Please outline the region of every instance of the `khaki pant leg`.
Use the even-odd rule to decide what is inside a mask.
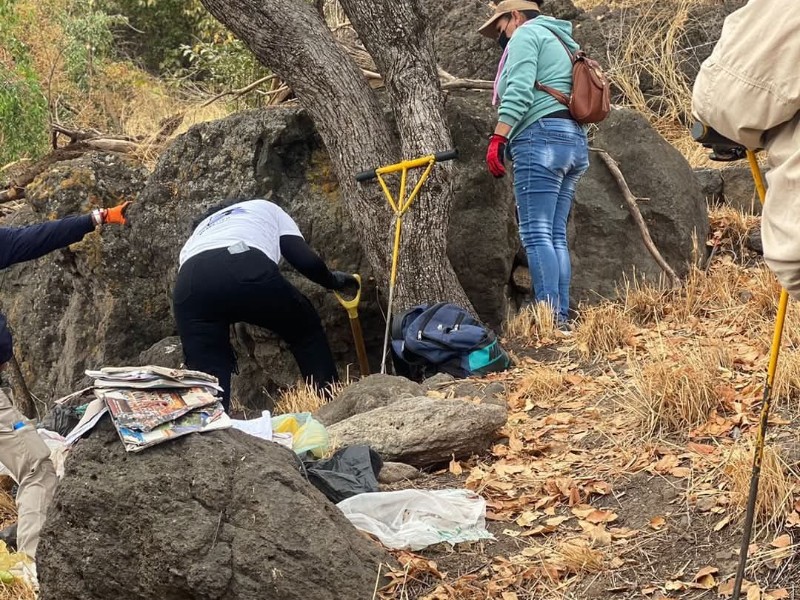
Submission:
[[[0,390],[0,461],[12,474],[18,485],[17,499],[18,517],[17,532],[18,550],[34,558],[39,541],[40,532],[45,522],[47,510],[54,494],[57,480],[49,449],[36,431],[34,424],[15,409],[6,395]],[[17,423],[22,423],[22,427],[14,428]]]

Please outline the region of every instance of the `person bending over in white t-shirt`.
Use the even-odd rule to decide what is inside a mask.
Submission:
[[[237,365],[229,334],[231,323],[243,322],[263,327],[275,333],[287,342],[305,380],[321,390],[338,379],[336,367],[318,313],[308,299],[286,280],[279,271],[278,265],[282,257],[308,279],[328,289],[337,290],[357,287],[358,283],[352,275],[336,271],[332,272],[304,240],[295,221],[276,204],[260,198],[214,208],[198,224],[180,252],[178,276],[173,294],[173,305],[187,367],[216,376],[223,390],[222,403],[229,411],[231,378]]]

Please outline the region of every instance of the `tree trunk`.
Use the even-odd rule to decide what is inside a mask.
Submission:
[[[375,94],[353,60],[334,38],[312,3],[292,0],[201,0],[208,10],[248,45],[258,59],[289,85],[313,119],[329,153],[349,215],[360,230],[365,255],[383,285],[387,284],[391,254],[391,211],[376,182],[357,184],[353,176],[359,171],[450,148],[451,142],[445,119],[430,35],[427,31],[416,0],[401,0],[391,3],[386,0],[351,0],[344,6],[366,46],[372,50],[386,82],[400,136],[399,146]],[[471,307],[446,255],[446,238],[452,201],[452,167],[446,164],[437,165],[422,195],[406,216],[395,306],[399,308],[419,302],[445,299]]]
[[[397,126],[403,159],[451,149],[453,143],[447,124],[432,35],[419,0],[339,0],[343,8],[383,77]],[[447,237],[453,200],[453,167],[451,163],[442,163],[435,167],[421,191],[420,196],[404,220],[407,234],[404,238],[397,290],[399,306],[448,299],[466,307],[472,308],[446,255]],[[416,177],[409,182],[412,190]]]

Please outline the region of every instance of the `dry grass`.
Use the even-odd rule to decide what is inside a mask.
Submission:
[[[795,410],[800,409],[800,405],[795,402],[800,399],[800,350],[794,349],[789,350],[782,350],[779,357],[772,389],[773,398],[778,402]]]
[[[8,481],[13,485],[13,481],[10,477],[2,476],[3,483],[1,484],[3,488],[0,492],[0,529],[1,529],[17,521],[17,510],[14,498],[11,494],[11,487],[5,487],[5,482]]]
[[[606,558],[602,551],[591,547],[587,544],[585,540],[569,540],[562,543],[556,548],[555,553],[556,562],[565,568],[568,573],[599,573],[606,569]]]
[[[37,596],[32,589],[25,583],[19,580],[16,580],[10,584],[0,584],[0,600],[36,600]]]
[[[711,231],[715,233],[723,244],[730,247],[741,256],[745,255],[747,242],[750,234],[760,224],[760,217],[745,213],[741,209],[725,205],[709,207],[708,213]]]
[[[790,299],[787,308],[783,332],[783,347],[791,349],[800,349],[800,302],[795,302]]]
[[[645,279],[641,279],[634,275],[633,280],[625,278],[623,287],[617,289],[617,293],[623,304],[625,312],[635,324],[646,325],[663,317],[665,307],[669,297],[669,291],[661,284],[657,284]]]
[[[724,256],[716,261],[707,272],[695,267],[691,269],[685,280],[684,288],[678,293],[674,294],[664,312],[672,314],[678,321],[683,322],[698,318],[721,317],[726,313],[731,316],[738,316],[754,335],[762,336],[767,323],[774,319],[777,309],[780,288],[773,274],[763,265],[750,269],[744,269],[729,256]]]
[[[624,400],[638,417],[643,434],[647,436],[666,434],[685,434],[692,428],[705,423],[712,409],[718,405],[718,399],[715,389],[720,382],[720,362],[731,360],[717,351],[696,347],[684,348],[672,355],[663,354],[650,359],[642,364],[638,361],[629,361],[628,365],[631,378],[631,394]]]
[[[328,401],[323,395],[319,394],[315,388],[307,383],[301,382],[283,391],[275,403],[273,414],[276,415],[293,413],[314,412]]]
[[[774,531],[780,528],[787,515],[792,511],[794,486],[792,480],[796,479],[774,446],[765,445],[756,504],[756,527]],[[752,441],[732,448],[723,472],[730,486],[732,507],[743,512],[746,506],[751,480],[754,447]]]
[[[615,350],[622,348],[633,330],[633,325],[623,305],[610,302],[604,302],[598,305],[586,307],[581,310],[581,316],[574,332],[574,338],[578,352],[585,359],[594,359],[602,357]]]
[[[525,369],[519,377],[515,378],[513,390],[509,395],[508,401],[512,409],[523,410],[531,410],[537,402],[544,403],[551,401],[564,390],[564,376],[560,371],[548,366],[537,366],[530,369]]]
[[[557,337],[555,315],[549,304],[543,302],[533,304],[523,308],[516,314],[507,318],[503,329],[505,336],[509,339],[525,345],[531,345],[546,339],[551,340]]]
[[[781,292],[781,287],[774,274],[763,264],[756,269],[749,272],[749,276],[745,283],[745,297],[754,317],[772,320],[777,314],[778,304]]]

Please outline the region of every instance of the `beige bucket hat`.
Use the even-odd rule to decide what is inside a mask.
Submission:
[[[497,20],[503,16],[508,14],[515,10],[521,11],[528,10],[540,10],[539,4],[532,0],[503,0],[496,5],[493,16],[481,26],[478,31],[482,35],[493,39],[497,38],[497,33],[494,27]]]

